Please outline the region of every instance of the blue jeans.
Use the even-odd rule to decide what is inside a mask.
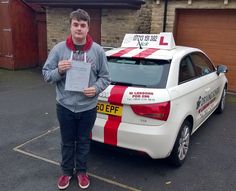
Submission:
[[[57,104],[57,115],[59,122],[60,126],[61,140],[61,151],[62,157],[61,168],[64,175],[72,176],[75,169],[76,174],[83,173],[87,171],[87,164],[88,156],[90,149],[90,134],[94,124],[96,117],[97,113],[96,111],[96,107],[90,110],[77,113],[72,112],[59,104]]]

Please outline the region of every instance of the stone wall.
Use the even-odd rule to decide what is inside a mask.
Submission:
[[[120,46],[124,36],[127,33],[150,33],[151,25],[151,8],[150,4],[146,4],[139,10],[135,10],[125,9],[126,10],[119,9],[106,9],[102,10],[102,14],[101,39],[101,44],[105,46],[111,46],[116,47]]]
[[[68,9],[60,8],[47,8],[47,39],[48,51],[56,44],[61,41],[65,40],[65,39],[68,35],[70,33],[69,28],[70,28],[69,21],[69,13],[74,10],[67,8]]]

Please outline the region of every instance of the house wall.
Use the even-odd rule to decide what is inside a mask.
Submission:
[[[160,33],[163,28],[164,0],[146,0],[146,4],[142,6],[140,10],[124,9],[102,9],[101,20],[101,45],[108,46],[112,46],[116,47],[120,45],[125,33]],[[166,32],[174,32],[175,24],[176,9],[184,8],[189,9],[236,9],[236,1],[229,0],[228,4],[224,4],[224,0],[169,0],[168,4],[166,26]],[[72,10],[71,8],[57,8],[47,7],[47,42],[49,50],[57,43],[65,39],[69,32],[69,15]]]
[[[69,8],[53,8],[49,7],[46,9],[46,13],[47,31],[47,39],[48,51],[56,44],[61,41],[64,41],[68,35],[70,31],[69,32],[70,27],[69,20],[69,16],[73,9]]]
[[[151,27],[151,19],[152,13],[151,15],[152,10],[150,4],[146,4],[139,10],[116,9],[106,9],[102,10],[102,24],[101,31],[102,29],[101,36],[101,44],[105,46],[112,46],[116,47],[120,46],[124,36],[127,33],[150,33]]]

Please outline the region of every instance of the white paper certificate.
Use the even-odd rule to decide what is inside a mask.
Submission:
[[[86,88],[87,88],[89,84],[90,73],[91,69],[91,64],[89,63],[78,61],[71,60],[71,67],[68,71],[67,69],[66,75],[65,90],[72,91],[83,91],[85,87]]]

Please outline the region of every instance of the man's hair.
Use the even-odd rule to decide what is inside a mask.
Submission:
[[[70,24],[73,18],[74,19],[75,19],[79,21],[80,20],[87,21],[88,25],[90,25],[90,17],[89,15],[85,10],[81,9],[77,9],[77,10],[70,13]]]

